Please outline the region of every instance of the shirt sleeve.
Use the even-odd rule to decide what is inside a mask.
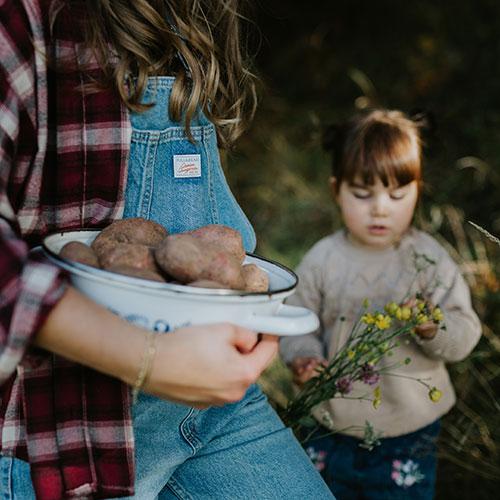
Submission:
[[[431,303],[440,307],[444,316],[444,329],[439,330],[434,338],[429,340],[419,338],[418,343],[424,353],[433,358],[440,359],[446,362],[454,362],[461,361],[469,355],[480,339],[481,333],[481,323],[472,306],[470,291],[458,267],[448,254],[443,250],[444,254],[437,264],[435,278],[434,290],[431,294],[430,299]]]
[[[50,311],[63,294],[67,284],[66,274],[41,255],[31,252],[22,237],[12,203],[23,192],[20,188],[25,180],[18,168],[19,144],[21,136],[24,141],[31,141],[36,144],[37,136],[33,118],[35,102],[29,84],[33,84],[33,77],[28,54],[20,52],[11,51],[13,42],[9,37],[2,17],[0,21],[0,42],[3,50],[8,50],[9,56],[0,58],[0,386],[15,372],[17,366],[23,358],[32,338],[42,325]]]
[[[295,293],[286,302],[291,305],[296,305],[308,308],[317,314],[320,318],[320,326],[318,330],[309,334],[298,336],[282,337],[280,341],[280,354],[284,362],[288,364],[298,357],[311,357],[324,358],[325,354],[322,339],[321,313],[323,300],[321,272],[319,266],[315,264],[315,260],[314,256],[311,252],[306,255],[296,271],[299,281]]]

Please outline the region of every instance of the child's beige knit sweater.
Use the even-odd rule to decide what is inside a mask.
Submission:
[[[431,402],[423,385],[406,378],[383,375],[379,383],[382,393],[382,405],[375,410],[370,401],[335,398],[324,404],[314,413],[323,425],[332,428],[324,414],[328,412],[334,429],[343,433],[358,436],[362,435],[365,422],[369,422],[386,437],[398,436],[422,428],[448,412],[455,402],[455,395],[444,363],[463,360],[476,345],[481,335],[480,323],[471,306],[469,290],[456,265],[442,246],[428,234],[411,228],[398,246],[383,250],[366,249],[351,242],[341,230],[319,241],[305,256],[297,271],[299,282],[296,292],[287,303],[308,307],[318,314],[322,326],[316,333],[295,337],[283,337],[279,349],[285,362],[289,363],[297,356],[314,356],[331,358],[347,339],[354,323],[361,313],[363,300],[368,298],[372,308],[381,308],[390,301],[399,302],[410,293],[422,292],[432,303],[441,307],[444,313],[446,330],[439,330],[434,339],[404,342],[394,350],[394,356],[382,359],[381,364],[391,364],[411,357],[411,364],[394,369],[395,373],[423,379],[443,392],[441,400],[436,403]],[[373,388],[359,382],[349,397],[372,395]],[[426,256],[436,262],[415,276],[417,267],[425,260],[421,257],[416,261],[415,253]]]

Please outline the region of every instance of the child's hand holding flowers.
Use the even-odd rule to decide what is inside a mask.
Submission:
[[[438,325],[431,321],[427,321],[415,327],[415,332],[420,338],[425,340],[429,340],[433,339],[436,335],[438,330]]]
[[[433,339],[436,335],[444,318],[443,314],[440,308],[417,296],[407,301],[401,305],[401,309],[409,309],[415,316],[417,324],[414,329],[415,334],[422,339],[427,340]]]
[[[301,386],[309,380],[314,377],[318,375],[317,368],[321,366],[325,367],[327,365],[327,361],[325,359],[316,357],[296,357],[292,362],[290,366],[293,376],[293,380],[296,385]]]
[[[294,382],[301,388],[282,413],[282,417],[286,424],[298,431],[302,425],[311,426],[311,412],[320,402],[337,397],[350,397],[354,382],[362,382],[368,386],[376,386],[373,392],[372,405],[376,409],[380,406],[382,399],[380,387],[377,385],[382,374],[412,378],[411,376],[392,372],[396,368],[408,364],[412,361],[408,357],[404,361],[383,366],[379,363],[386,354],[391,355],[393,350],[399,346],[399,340],[406,335],[415,335],[423,339],[433,339],[440,328],[444,328],[443,321],[444,317],[440,308],[430,303],[419,294],[401,303],[390,302],[381,310],[368,312],[369,302],[365,300],[363,307],[366,311],[355,324],[348,340],[329,362],[319,357],[296,357],[291,364]],[[434,402],[439,402],[442,392],[422,379],[414,378],[415,381],[426,387],[428,397]],[[365,395],[358,399],[366,399]]]

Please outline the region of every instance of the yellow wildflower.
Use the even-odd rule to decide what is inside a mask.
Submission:
[[[349,360],[352,360],[353,359],[355,355],[355,351],[354,350],[350,350],[347,352],[347,356]]]
[[[412,312],[410,307],[404,306],[403,306],[396,311],[395,315],[398,320],[407,321],[411,318]]]
[[[444,320],[444,316],[440,308],[438,307],[436,307],[432,312],[432,317],[434,321],[440,322]]]
[[[442,391],[441,391],[435,387],[432,387],[429,391],[428,395],[431,401],[435,403],[439,401],[441,399],[442,395]]]
[[[383,330],[388,329],[391,325],[391,317],[387,315],[378,314],[376,318],[375,325],[378,329]]]
[[[361,318],[361,321],[369,325],[375,323],[375,319],[373,315],[369,313],[365,313]]]
[[[422,301],[418,301],[417,304],[417,308],[419,311],[423,311],[425,307],[426,303]]]
[[[384,307],[385,311],[392,316],[395,316],[399,308],[398,304],[397,304],[394,302],[390,302]]]
[[[416,317],[418,325],[419,324],[423,324],[428,322],[429,321],[429,317],[426,314],[422,313],[418,313],[417,318]]]

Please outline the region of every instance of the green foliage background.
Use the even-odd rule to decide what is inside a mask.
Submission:
[[[259,111],[251,128],[227,160],[229,180],[236,195],[255,226],[259,241],[258,252],[294,267],[312,243],[341,225],[328,191],[329,160],[320,147],[320,131],[325,124],[339,121],[362,107],[377,105],[409,111],[419,108],[433,112],[437,131],[426,139],[425,190],[418,217],[423,227],[442,239],[463,268],[472,288],[475,302],[488,334],[470,359],[452,368],[455,383],[459,388],[460,403],[446,420],[440,451],[438,498],[494,498],[500,485],[500,434],[498,430],[500,385],[499,325],[498,249],[465,223],[470,219],[495,234],[500,234],[500,4],[493,0],[441,2],[424,0],[409,2],[352,0],[293,2],[285,0],[262,0],[255,2],[253,17],[262,36],[255,63],[261,81]]]

